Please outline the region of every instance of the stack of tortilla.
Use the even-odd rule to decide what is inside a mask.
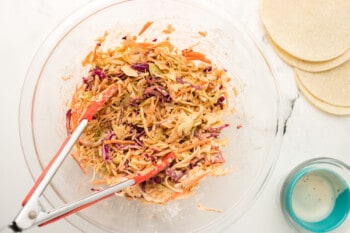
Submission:
[[[294,67],[295,73],[295,80],[300,90],[309,101],[321,110],[338,115],[346,115],[350,114],[350,0],[262,0],[261,13],[263,23],[269,36],[270,41],[277,53],[285,62]]]

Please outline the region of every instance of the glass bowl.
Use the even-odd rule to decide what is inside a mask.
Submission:
[[[173,201],[166,205],[148,205],[118,197],[108,199],[67,218],[69,222],[84,232],[220,232],[236,221],[255,201],[267,181],[278,156],[282,134],[282,124],[278,86],[267,61],[252,37],[240,23],[211,5],[182,1],[159,0],[155,1],[140,0],[124,1],[93,1],[72,15],[51,34],[43,44],[35,56],[27,73],[21,96],[19,124],[22,147],[28,167],[35,180],[59,147],[66,135],[65,116],[72,93],[86,71],[81,68],[81,63],[87,53],[93,49],[97,39],[107,31],[119,39],[128,34],[137,34],[147,21],[155,22],[142,36],[148,39],[166,37],[160,32],[170,24],[176,29],[169,37],[174,45],[181,49],[197,44],[195,49],[206,54],[216,65],[226,69],[232,80],[229,84],[230,95],[229,106],[235,113],[229,112],[225,117],[231,127],[224,130],[222,137],[230,141],[223,151],[226,156],[226,166],[233,169],[232,173],[222,177],[210,177],[201,182],[194,195],[186,199]],[[90,176],[83,175],[73,159],[67,157],[44,194],[45,200],[53,207],[75,200],[91,192]],[[219,213],[199,210],[198,205],[223,210]],[[206,32],[206,36],[199,35],[199,31]]]

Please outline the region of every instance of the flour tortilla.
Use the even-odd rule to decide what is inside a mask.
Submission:
[[[300,59],[314,62],[330,60],[339,56],[349,49],[350,45],[350,0],[262,0],[261,11],[262,20],[269,34],[279,47],[284,49],[288,53]]]
[[[350,107],[350,60],[341,65],[333,69],[327,71],[315,73],[308,72],[297,69],[295,70],[301,82],[310,93],[318,98],[323,101],[333,105],[344,107]]]
[[[312,95],[303,85],[300,81],[296,73],[295,75],[295,79],[299,89],[308,101],[316,107],[321,110],[328,113],[336,115],[350,115],[350,107],[341,107],[332,105],[321,100]]]
[[[299,59],[289,54],[281,48],[270,38],[270,42],[272,46],[280,57],[283,60],[288,64],[292,66],[300,69],[305,71],[314,72],[319,72],[329,70],[342,64],[348,60],[350,59],[350,49],[349,49],[343,54],[333,59],[321,62],[313,62]]]

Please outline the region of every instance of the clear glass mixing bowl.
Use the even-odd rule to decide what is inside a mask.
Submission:
[[[86,71],[81,68],[81,61],[95,45],[95,39],[102,35],[106,30],[120,39],[128,33],[136,34],[146,21],[154,21],[153,26],[142,35],[150,39],[165,37],[161,32],[170,23],[176,30],[169,36],[173,44],[182,49],[198,43],[196,50],[205,53],[215,64],[226,69],[233,78],[230,84],[230,109],[235,108],[235,114],[228,113],[226,119],[231,125],[230,129],[225,129],[223,137],[229,139],[229,143],[224,149],[227,167],[233,168],[233,172],[223,177],[208,178],[201,183],[193,196],[183,200],[177,200],[165,205],[147,205],[117,197],[105,200],[74,215],[70,216],[67,220],[84,232],[220,232],[234,222],[252,205],[268,179],[278,155],[282,134],[282,123],[277,83],[263,54],[250,35],[241,24],[210,5],[199,4],[183,1],[159,0],[155,1],[141,0],[122,1],[108,0],[92,2],[71,16],[51,34],[38,51],[27,73],[21,97],[19,125],[22,147],[28,167],[34,179],[38,177],[45,166],[54,154],[66,136],[65,123],[65,112],[74,89]],[[91,192],[90,177],[83,174],[73,159],[67,158],[55,176],[45,193],[44,198],[54,208],[63,203],[75,200]],[[222,210],[222,213],[203,211],[197,208],[198,202],[204,206]],[[205,37],[198,34],[200,30],[208,33]],[[235,87],[239,93],[236,97],[231,87]]]

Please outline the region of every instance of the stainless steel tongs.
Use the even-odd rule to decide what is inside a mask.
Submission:
[[[86,196],[79,200],[71,203],[66,204],[58,208],[48,211],[42,209],[39,203],[39,199],[43,192],[70,151],[86,127],[88,123],[93,117],[96,112],[115,94],[118,89],[118,85],[113,85],[101,93],[97,97],[95,101],[91,103],[83,115],[77,128],[66,138],[57,152],[43,171],[25,198],[22,203],[22,208],[17,215],[11,224],[0,229],[0,232],[21,232],[35,226],[43,226],[58,220],[94,204],[99,201],[112,196],[117,192],[129,186],[140,183],[150,178],[166,168],[174,159],[174,153],[170,153],[163,157],[154,168],[145,174],[136,176],[132,179],[127,179],[120,183],[105,189]]]

